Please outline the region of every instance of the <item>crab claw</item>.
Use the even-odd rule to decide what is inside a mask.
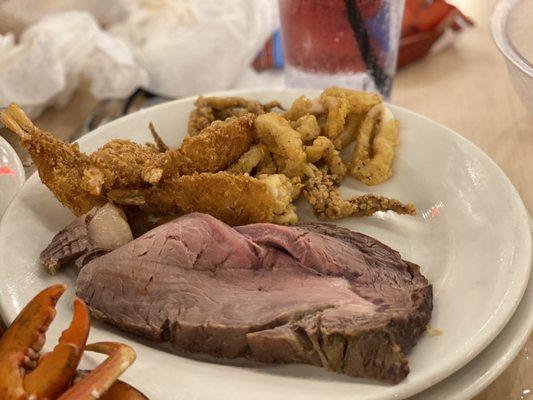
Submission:
[[[27,398],[23,383],[23,378],[19,369],[26,363],[31,362],[29,355],[39,353],[45,341],[45,332],[55,316],[55,304],[66,289],[66,285],[54,285],[42,291],[29,302],[15,320],[0,340],[0,386],[0,398],[10,400]]]
[[[100,342],[92,344],[86,346],[85,350],[106,354],[110,356],[103,363],[99,365],[84,378],[77,382],[68,390],[59,397],[58,400],[92,400],[100,398],[111,386],[124,371],[134,362],[136,355],[133,349],[125,344],[110,342]]]
[[[68,329],[63,332],[58,342],[53,351],[42,356],[38,366],[31,372],[24,377],[24,387],[28,395],[33,396],[38,399],[55,399],[69,386],[76,372],[77,367],[82,356],[88,336],[90,323],[89,316],[86,305],[77,297],[74,301],[74,313],[72,321]]]

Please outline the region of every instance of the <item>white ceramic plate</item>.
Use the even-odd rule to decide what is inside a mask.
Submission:
[[[511,363],[526,343],[533,329],[533,274],[530,273],[529,284],[518,308],[509,322],[495,340],[479,355],[464,367],[443,381],[416,395],[408,400],[467,400],[471,399],[492,383]]]
[[[15,195],[25,181],[25,172],[22,164],[16,152],[4,138],[0,136],[0,217],[1,217]]]
[[[96,323],[91,333],[91,340],[121,340],[133,345],[138,353],[138,362],[126,372],[126,378],[154,399],[224,399],[230,396],[235,399],[268,399],[289,397],[295,399],[360,399],[400,399],[417,393],[444,379],[472,359],[492,341],[507,323],[519,303],[528,281],[531,257],[531,238],[527,213],[516,191],[500,169],[475,146],[450,130],[412,112],[396,107],[391,108],[401,124],[401,142],[395,162],[393,178],[378,187],[368,188],[352,179],[346,179],[343,188],[346,195],[371,191],[413,202],[418,208],[420,216],[412,217],[382,213],[371,218],[342,220],[340,224],[371,235],[400,251],[404,258],[420,264],[423,272],[434,285],[435,307],[431,325],[444,331],[442,336],[424,336],[409,356],[411,373],[405,381],[395,386],[351,378],[309,366],[298,365],[268,366],[238,362],[219,364],[172,355]],[[0,227],[0,312],[11,320],[37,290],[56,282],[66,282],[73,288],[73,273],[65,272],[51,279],[38,265],[38,255],[54,234],[72,219],[34,175],[28,181],[7,211]],[[112,138],[129,138],[141,142],[151,140],[146,127],[151,120],[169,144],[179,144],[193,100],[185,99],[160,105],[117,120],[84,137],[79,143],[85,151],[94,150]],[[279,98],[286,106],[303,91],[290,90],[282,91],[228,91],[227,95],[243,95],[263,101]],[[66,301],[58,305],[57,324],[53,324],[51,337],[66,325],[71,314]],[[308,208],[302,203],[302,219],[312,218]],[[307,91],[312,97],[317,92]]]

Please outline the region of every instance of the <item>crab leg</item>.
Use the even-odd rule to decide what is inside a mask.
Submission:
[[[19,369],[26,363],[30,362],[28,355],[38,353],[43,346],[45,333],[55,315],[55,304],[66,289],[66,285],[54,285],[42,291],[29,302],[15,320],[11,326],[2,337],[0,341],[0,384],[0,398],[8,400],[15,399],[22,399],[26,397],[23,385],[23,378]]]
[[[60,396],[57,400],[93,400],[101,397],[124,371],[132,364],[136,357],[134,350],[125,344],[109,342],[101,342],[88,345],[84,349],[105,354],[110,355],[103,363],[98,366],[85,377]]]
[[[44,355],[41,359],[37,368],[24,377],[24,387],[28,395],[38,398],[56,399],[71,383],[84,350],[89,331],[89,316],[86,305],[81,300],[76,298],[74,301],[74,315],[70,327],[62,333],[58,344],[53,351]]]

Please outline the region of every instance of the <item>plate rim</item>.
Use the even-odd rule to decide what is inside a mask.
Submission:
[[[512,317],[518,307],[527,287],[532,266],[530,264],[526,272],[526,278],[521,282],[517,283],[519,290],[509,291],[504,294],[507,300],[498,312],[495,327],[488,335],[485,329],[482,334],[470,347],[470,351],[462,357],[457,356],[450,359],[447,366],[431,374],[417,384],[408,385],[412,390],[400,390],[396,398],[403,398],[407,396],[412,396],[425,390],[437,383],[444,380],[465,366],[484,350],[500,333]],[[515,204],[520,205],[520,214],[529,215],[525,206],[516,188],[502,169],[482,150],[468,139],[446,126],[420,114],[400,106],[389,104],[393,109],[397,109],[411,117],[420,119],[437,126],[458,141],[466,144],[479,156],[490,165],[510,190]],[[203,96],[224,96],[239,95],[244,96],[263,95],[274,96],[279,93],[299,95],[303,94],[310,95],[317,95],[321,90],[292,88],[248,88],[213,92],[203,94]],[[157,108],[173,107],[178,104],[191,102],[199,96],[197,95],[169,101],[154,105],[130,114],[123,116],[101,126],[81,137],[76,142],[82,144],[100,134],[103,129],[111,129],[134,115],[145,114],[150,112]],[[532,233],[528,226],[527,252],[531,261],[533,257]],[[13,199],[19,196],[24,187],[35,178],[36,171],[26,180]],[[1,219],[0,224],[0,237],[2,236],[6,225]],[[9,214],[14,206],[13,200],[6,210],[5,215]],[[0,301],[0,310],[5,316],[5,309]]]

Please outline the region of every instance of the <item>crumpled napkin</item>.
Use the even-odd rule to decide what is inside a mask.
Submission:
[[[35,117],[46,107],[50,105],[61,106],[68,102],[72,94],[77,87],[82,76],[87,76],[91,81],[90,90],[97,99],[126,97],[138,87],[148,84],[148,76],[145,70],[136,62],[132,52],[123,40],[101,30],[93,16],[87,12],[70,11],[50,15],[24,30],[17,44],[13,34],[0,35],[0,103],[0,107],[6,106],[11,102],[15,102],[22,106],[31,117]]]
[[[179,97],[242,86],[241,81],[245,75],[249,78],[249,66],[267,39],[279,25],[278,6],[276,0],[128,0],[129,14],[121,21],[111,26],[108,30],[126,41],[134,53],[137,60],[149,73],[149,82],[146,88],[155,93],[169,97]]]

